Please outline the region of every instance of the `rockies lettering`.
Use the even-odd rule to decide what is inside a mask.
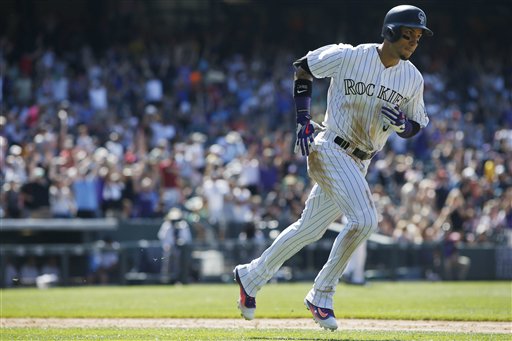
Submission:
[[[380,88],[379,94],[378,94],[377,98],[381,99],[393,105],[399,105],[404,98],[401,94],[392,89],[385,87],[381,85]]]
[[[375,87],[375,84],[366,84],[363,82],[356,82],[352,79],[346,79],[344,80],[345,90],[345,95],[361,95],[365,94],[368,96],[373,96],[374,91]]]
[[[363,82],[357,82],[352,79],[344,79],[345,93],[346,96],[353,95],[362,95],[373,96],[376,85],[372,83],[366,84]],[[387,102],[394,106],[395,105],[399,105],[405,97],[396,91],[390,88],[381,85],[378,93],[377,98],[378,98]]]

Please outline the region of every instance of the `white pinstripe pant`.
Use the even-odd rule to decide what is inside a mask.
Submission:
[[[333,245],[328,260],[316,277],[313,287],[305,297],[315,305],[325,308],[333,309],[333,297],[336,287],[350,257],[354,250],[377,229],[377,214],[365,176],[368,163],[364,164],[348,155],[337,145],[333,141],[335,135],[327,130],[319,134],[315,140],[315,150],[308,158],[308,171],[310,175],[316,182],[307,200],[300,219],[282,231],[273,243],[261,256],[250,263],[239,266],[238,271],[243,285],[248,295],[255,296],[264,284],[268,282],[286,260],[295,254],[305,246],[321,238],[330,224],[344,214],[348,220],[347,224],[337,237]]]

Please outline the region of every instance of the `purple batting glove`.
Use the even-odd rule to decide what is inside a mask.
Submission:
[[[396,133],[404,133],[406,126],[406,119],[405,115],[401,112],[397,106],[393,108],[388,107],[384,105],[381,110],[381,115],[384,122],[386,124],[393,129]]]
[[[315,129],[313,125],[310,120],[307,120],[304,125],[300,124],[297,127],[297,138],[295,147],[294,151],[297,153],[300,146],[302,156],[309,156],[311,144],[314,142],[314,135]]]

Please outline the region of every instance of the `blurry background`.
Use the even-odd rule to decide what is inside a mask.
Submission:
[[[299,217],[310,187],[304,158],[293,154],[295,118],[292,94],[294,60],[323,45],[341,42],[353,44],[381,42],[380,31],[385,13],[399,1],[284,1],[218,0],[117,1],[3,0],[0,4],[0,86],[1,252],[0,270],[3,287],[56,284],[71,285],[102,283],[163,283],[230,280],[233,266],[258,256],[279,232]],[[425,10],[434,38],[424,38],[412,59],[425,78],[425,100],[431,123],[414,139],[405,140],[392,136],[384,150],[374,158],[368,176],[380,214],[379,232],[368,242],[367,279],[421,279],[436,280],[512,278],[512,41],[510,37],[511,2],[505,1],[410,1]],[[275,279],[311,279],[325,261],[337,232],[329,231],[321,241],[305,248],[278,273]],[[325,106],[326,80],[317,80],[314,87],[313,110],[316,121],[321,121]]]

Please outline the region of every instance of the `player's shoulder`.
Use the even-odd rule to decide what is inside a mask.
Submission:
[[[325,45],[320,47],[315,50],[307,52],[309,57],[316,56],[317,56],[321,58],[325,56],[326,55],[341,55],[345,54],[353,49],[353,46],[349,44],[339,43],[335,43],[333,44]]]
[[[413,75],[413,77],[423,80],[423,77],[421,73],[417,67],[409,60],[405,61],[401,61],[402,66],[408,73]]]
[[[326,45],[329,46],[331,48],[343,51],[344,50],[353,50],[354,48],[354,46],[350,44],[346,43],[334,43],[336,44]]]
[[[377,44],[365,43],[366,44],[353,45],[345,43],[340,43],[336,45],[341,49],[348,50],[350,50],[356,52],[365,52],[370,51],[377,46]]]
[[[355,50],[368,51],[374,51],[372,50],[378,47],[378,44],[374,43],[362,43],[364,44],[360,44],[354,47]]]
[[[348,44],[340,44],[342,47],[342,51],[345,56],[348,56],[356,58],[363,58],[363,57],[373,53],[376,51],[377,44],[366,43],[364,44],[360,44],[355,46]]]

